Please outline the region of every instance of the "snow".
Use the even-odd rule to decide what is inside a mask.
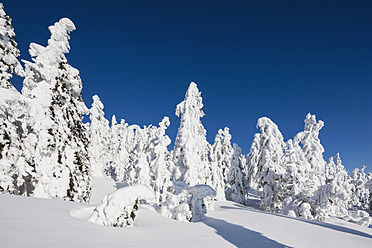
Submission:
[[[94,207],[86,204],[47,199],[31,198],[4,194],[0,194],[0,239],[2,247],[65,247],[90,247],[88,248],[121,246],[132,247],[188,247],[192,246],[203,247],[338,247],[371,247],[372,241],[372,229],[364,227],[336,218],[332,218],[333,224],[298,219],[267,213],[235,203],[228,201],[220,201],[216,202],[214,211],[210,211],[204,221],[193,223],[175,221],[162,216],[146,205],[140,205],[137,217],[132,228],[121,228],[105,227],[81,220],[88,217]]]
[[[92,177],[92,188],[90,200],[90,203],[96,205],[100,204],[100,203],[104,196],[115,191],[117,186],[116,186],[115,182],[111,179],[106,177]]]
[[[119,189],[103,197],[100,205],[95,208],[87,220],[100,225],[109,226],[118,226],[122,227],[131,226],[137,215],[138,206],[138,202],[142,200],[152,201],[155,199],[155,195],[153,191],[146,186],[141,184],[137,184],[135,185],[127,186]]]
[[[326,163],[323,155],[324,149],[318,136],[324,124],[311,114],[306,115],[304,130],[285,143],[277,125],[266,117],[259,118],[257,124],[261,132],[255,135],[249,154],[245,157],[237,145],[231,145],[231,136],[227,127],[218,131],[213,145],[208,143],[201,119],[204,115],[201,93],[192,81],[183,100],[176,108],[176,115],[181,119],[173,151],[167,150],[172,141],[165,133],[170,124],[167,116],[157,126],[128,125],[122,118],[119,124],[113,115],[111,128],[103,110],[103,104],[96,95],[89,111],[81,96],[82,84],[79,71],[68,64],[65,54],[69,52],[69,34],[76,28],[70,19],[64,18],[49,27],[51,36],[46,47],[31,42],[30,49],[31,61],[24,61],[25,71],[17,59],[19,55],[10,18],[4,11],[0,2],[0,54],[4,55],[0,62],[0,191],[4,193],[61,200],[52,200],[0,195],[0,247],[105,247],[116,245],[163,247],[173,246],[228,247],[363,247],[371,243],[371,211],[372,174],[365,175],[364,167],[348,176],[338,153]],[[18,92],[9,80],[14,74],[24,78],[22,92]],[[82,123],[83,115],[90,114],[91,123]],[[134,227],[121,230],[109,227]],[[79,202],[87,204],[65,202],[61,199]],[[258,211],[259,207],[270,213]],[[312,219],[328,223],[313,222]],[[224,201],[226,198],[237,203]]]

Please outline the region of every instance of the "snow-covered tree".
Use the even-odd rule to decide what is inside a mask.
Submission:
[[[98,96],[94,94],[92,106],[90,110],[90,117],[89,134],[89,145],[88,147],[90,159],[92,175],[95,176],[101,176],[104,174],[106,165],[108,161],[108,155],[110,152],[110,146],[109,148],[110,140],[109,133],[110,129],[108,120],[104,116],[103,105]]]
[[[303,151],[307,160],[311,167],[310,179],[311,185],[307,185],[315,192],[318,187],[325,184],[325,165],[326,163],[323,157],[324,149],[320,142],[319,136],[319,132],[324,125],[324,122],[319,120],[317,123],[316,116],[309,113],[306,117],[304,123],[305,121],[304,131],[300,132],[297,136],[301,143]]]
[[[153,138],[151,139],[150,168],[151,185],[155,193],[156,198],[159,203],[165,200],[169,190],[168,188],[171,186],[171,171],[175,168],[169,152],[167,148],[171,142],[170,138],[165,134],[166,129],[170,126],[170,122],[168,117],[164,117],[162,121],[159,123],[159,127],[155,131]]]
[[[161,205],[159,212],[163,215],[170,218],[180,221],[188,222],[195,221],[199,221],[204,219],[204,215],[208,209],[208,203],[204,202],[209,199],[216,196],[216,191],[207,185],[197,185],[190,187],[185,183],[181,181],[177,181],[172,183],[172,193],[168,194],[165,201]]]
[[[307,185],[308,178],[311,171],[311,167],[306,158],[304,153],[299,145],[299,140],[295,138],[294,141],[288,140],[285,147],[283,161],[283,166],[285,169],[284,180],[285,182],[283,190],[284,190],[284,197],[302,197],[298,195],[301,195],[308,198],[312,196],[312,192],[308,192]]]
[[[137,125],[130,125],[128,128],[131,134],[133,142],[133,148],[129,150],[130,162],[129,166],[125,175],[125,182],[131,184],[140,183],[150,187],[150,162],[149,157],[151,152],[150,147],[151,138],[152,134],[156,128],[151,125],[141,128]]]
[[[91,215],[88,220],[96,224],[107,226],[118,227],[124,227],[133,225],[133,223],[137,215],[138,208],[138,204],[140,200],[151,202],[154,200],[154,192],[149,188],[144,185],[137,184],[132,186],[123,187],[105,196],[102,200],[100,205],[96,207]]]
[[[233,144],[233,153],[231,159],[231,165],[229,169],[229,172],[225,186],[225,191],[226,199],[242,204],[246,204],[247,196],[247,189],[248,185],[247,170],[245,157],[243,156],[240,148],[237,144]]]
[[[122,182],[125,181],[126,174],[130,163],[129,159],[130,159],[129,155],[128,146],[127,140],[131,130],[130,131],[126,122],[122,119],[120,123],[117,123],[116,117],[117,116],[113,115],[111,121],[111,127],[109,130],[109,145],[108,143],[109,151],[107,154],[107,162],[106,160],[107,166],[107,173],[111,175],[114,180],[118,182]]]
[[[199,184],[207,184],[210,180],[210,163],[209,158],[210,146],[206,139],[206,131],[202,124],[201,119],[204,115],[202,108],[203,106],[201,94],[198,89],[196,84],[192,82],[187,90],[184,101],[177,105],[176,111],[176,115],[181,118],[173,152],[173,160],[177,168],[176,172],[174,174],[174,178],[177,180],[183,181],[191,186]]]
[[[342,188],[346,191],[348,195],[351,195],[351,192],[352,186],[351,186],[348,174],[345,168],[342,163],[341,157],[340,156],[337,152],[336,156],[330,158],[328,163],[326,165],[326,174],[325,172],[326,179],[326,183],[332,183]]]
[[[203,215],[207,212],[207,208],[205,202],[204,204],[204,199],[210,197],[215,197],[216,193],[214,189],[207,185],[196,185],[188,189],[188,193],[191,194],[190,203],[189,203],[192,214],[192,221],[196,222],[202,220],[206,217]]]
[[[33,175],[34,171],[30,163],[25,154],[26,148],[23,142],[27,133],[27,124],[26,120],[27,111],[29,107],[26,100],[18,91],[13,88],[4,88],[0,87],[0,192],[15,194],[29,195],[32,190]]]
[[[249,179],[249,186],[256,190],[262,190],[261,203],[261,208],[268,211],[276,211],[282,207],[283,195],[283,179],[284,169],[282,165],[282,160],[284,144],[284,139],[276,124],[266,117],[263,117],[258,120],[257,125],[261,130],[261,134],[256,134],[248,157]]]
[[[232,164],[232,157],[234,151],[231,144],[231,136],[229,132],[229,128],[225,127],[223,130],[219,129],[215,137],[214,143],[212,146],[212,153],[211,176],[211,187],[216,190],[218,200],[225,200],[225,186],[229,180],[229,175]]]
[[[27,101],[15,88],[9,80],[14,74],[23,75],[23,70],[18,60],[19,52],[17,45],[14,39],[15,35],[11,22],[11,18],[6,14],[2,3],[0,3],[0,192],[16,194],[29,194],[32,189],[31,183],[32,179],[33,169],[25,158],[23,140],[27,133],[27,112],[29,107]]]
[[[9,17],[5,11],[2,3],[0,3],[0,58],[1,56],[0,63],[0,87],[9,89],[13,87],[12,83],[8,80],[13,76],[14,73],[18,75],[23,75],[23,70],[18,59],[18,57],[20,54],[19,50],[15,41],[15,33],[11,23],[12,19]]]
[[[292,140],[288,140],[285,147],[283,159],[283,166],[285,170],[283,177],[283,208],[279,211],[283,214],[295,217],[300,217],[308,219],[313,219],[313,215],[312,208],[314,192],[308,185],[312,185],[310,178],[311,167],[307,160],[303,151],[299,144],[300,141],[298,135]]]
[[[368,181],[370,184],[372,177],[372,175],[367,175],[364,171],[366,168],[366,166],[363,166],[359,169],[355,168],[349,177],[351,185],[351,190],[352,192],[350,202],[351,207],[356,210],[362,210],[366,211],[371,210],[371,198],[372,188],[368,187],[369,186]]]
[[[348,214],[347,210],[348,210],[351,193],[351,186],[349,182],[347,173],[341,161],[339,154],[338,153],[335,157],[331,157],[326,165],[325,176],[326,174],[326,184],[319,187],[314,196],[315,205],[314,215],[315,219],[322,221],[329,221],[329,215],[340,216],[344,216]],[[336,164],[334,161],[335,158]]]
[[[34,196],[52,198],[60,198],[75,201],[88,202],[90,195],[90,173],[87,147],[88,143],[87,133],[82,121],[82,115],[88,113],[88,109],[83,102],[81,93],[82,87],[79,71],[68,64],[65,54],[69,52],[69,35],[71,31],[75,30],[75,26],[71,20],[64,18],[49,28],[51,36],[46,47],[34,43],[30,44],[30,53],[33,62],[25,61],[26,67],[26,76],[23,83],[22,93],[30,99],[30,116],[32,116],[31,125],[33,129],[27,144],[33,151],[33,161],[37,175],[37,184],[35,185]]]

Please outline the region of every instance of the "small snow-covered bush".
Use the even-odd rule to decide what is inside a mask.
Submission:
[[[186,194],[179,194],[177,195],[173,194],[169,194],[166,198],[165,202],[163,202],[161,207],[159,211],[162,215],[175,220],[180,221],[187,222],[191,222],[192,217],[192,213],[190,210],[189,204],[187,202]]]
[[[216,191],[207,185],[197,185],[190,187],[185,183],[178,181],[173,183],[173,187],[174,193],[169,193],[165,201],[161,205],[159,212],[164,216],[180,221],[190,222],[193,221],[199,221],[204,219],[204,215],[207,211],[207,209],[211,209],[211,206],[207,207],[207,204],[204,202],[206,198],[216,197]],[[209,206],[212,202],[208,202]]]
[[[205,217],[204,215],[207,211],[207,207],[205,203],[204,204],[204,199],[210,197],[215,197],[216,195],[216,191],[209,186],[207,185],[196,185],[190,188],[189,187],[188,193],[192,195],[190,201],[190,205],[192,213],[192,221],[199,221],[204,219]]]
[[[188,192],[189,186],[185,183],[181,181],[177,181],[172,183],[171,192],[168,193],[165,200],[160,205],[159,213],[164,216],[178,221],[191,222],[192,218],[192,213],[189,204],[189,196]]]
[[[138,184],[136,185],[129,186],[118,189],[114,192],[107,195],[101,200],[101,204],[95,208],[93,213],[88,220],[92,222],[100,225],[117,227],[121,227],[132,226],[138,209],[138,204],[140,200],[151,201],[155,198],[154,192],[150,189],[144,185]]]

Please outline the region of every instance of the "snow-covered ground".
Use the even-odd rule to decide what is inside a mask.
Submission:
[[[364,227],[338,219],[333,219],[333,224],[323,223],[291,218],[279,215],[269,214],[261,211],[228,201],[220,201],[215,203],[215,210],[208,213],[205,221],[194,223],[179,222],[161,216],[148,205],[141,205],[133,227],[119,228],[99,226],[86,220],[95,206],[91,205],[55,200],[23,197],[19,196],[0,194],[0,247],[39,247],[134,247],[274,247],[372,247],[372,229]],[[94,187],[94,198],[115,189],[109,182],[102,179],[95,182],[101,185],[105,185],[105,189]]]

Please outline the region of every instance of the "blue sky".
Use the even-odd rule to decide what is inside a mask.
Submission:
[[[131,124],[147,125],[159,123],[164,115],[170,117],[171,125],[168,134],[174,141],[180,120],[174,115],[176,105],[183,100],[186,89],[191,81],[195,81],[202,93],[205,116],[202,120],[207,132],[207,140],[212,143],[218,129],[228,126],[235,141],[247,155],[255,132],[257,119],[263,116],[269,117],[278,125],[286,140],[302,130],[304,117],[310,112],[326,123],[319,136],[325,149],[325,160],[339,152],[346,168],[351,170],[364,164],[372,171],[372,29],[372,1],[154,1],[90,1],[68,0],[63,1],[19,0],[4,0],[5,11],[12,17],[22,59],[29,59],[28,48],[30,41],[45,45],[50,34],[47,28],[62,17],[69,17],[78,29],[71,34],[71,51],[68,57],[69,63],[80,70],[83,83],[83,98],[90,108],[92,95],[98,94],[105,106],[106,117],[110,120],[113,114]],[[20,88],[20,80],[14,80],[15,85]]]

